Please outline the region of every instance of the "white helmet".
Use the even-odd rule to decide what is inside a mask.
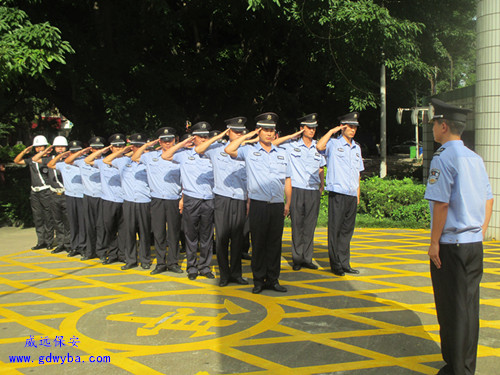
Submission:
[[[63,136],[59,136],[55,137],[52,144],[54,147],[59,146],[67,147],[68,146],[68,142],[66,138]]]
[[[46,146],[48,145],[48,142],[45,136],[41,135],[39,135],[35,137],[33,141],[33,147]]]

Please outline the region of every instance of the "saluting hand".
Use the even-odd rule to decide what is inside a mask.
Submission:
[[[302,128],[302,129],[293,134],[293,139],[299,139],[304,131],[305,129],[306,128]]]
[[[80,155],[84,155],[90,152],[91,151],[91,147],[86,147],[88,148],[83,149],[80,151],[79,152]]]
[[[46,148],[46,149],[42,151],[42,155],[44,155],[50,153],[53,149],[54,148],[52,145]]]
[[[342,130],[346,128],[348,126],[344,124],[331,129],[331,130],[333,133],[337,133],[337,132]]]

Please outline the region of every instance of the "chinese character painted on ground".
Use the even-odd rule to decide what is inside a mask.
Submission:
[[[78,347],[78,345],[76,344],[80,343],[79,338],[78,338],[74,336],[69,339],[69,345],[70,343],[72,347]]]
[[[30,336],[27,340],[26,338],[25,348],[28,347],[33,347],[37,348],[37,346],[34,339],[34,336],[30,335]]]
[[[50,347],[51,345],[49,338],[46,336],[40,339],[40,346]]]
[[[64,340],[63,336],[56,336],[54,341],[55,347],[59,347],[66,346],[65,342],[64,344]]]

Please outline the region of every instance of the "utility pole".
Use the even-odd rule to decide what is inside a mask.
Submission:
[[[380,111],[380,171],[380,177],[383,178],[387,176],[387,153],[386,130],[387,117],[386,100],[386,78],[385,55],[382,50],[382,60],[380,82],[380,94],[381,98]]]

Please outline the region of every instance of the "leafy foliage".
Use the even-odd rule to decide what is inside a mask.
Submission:
[[[32,212],[30,205],[30,180],[28,168],[13,167],[15,168],[7,168],[5,175],[5,181],[0,184],[0,225],[20,226],[29,227],[33,226]]]
[[[430,215],[428,202],[424,199],[425,189],[425,185],[415,182],[408,178],[401,180],[382,179],[378,177],[372,177],[361,181],[361,194],[360,203],[358,207],[358,212],[362,214],[367,214],[374,218],[380,219],[387,218],[398,221],[420,222],[424,225],[430,224]]]
[[[32,23],[26,12],[16,7],[16,1],[1,1],[0,6],[0,138],[5,137],[18,128],[26,133],[29,126],[35,115],[51,108],[49,101],[44,97],[43,92],[54,88],[50,78],[47,73],[54,64],[66,64],[65,56],[74,52],[70,44],[62,39],[60,30],[46,22]]]
[[[65,63],[65,54],[74,52],[68,42],[61,39],[60,30],[46,22],[35,24],[31,23],[26,13],[18,8],[3,6],[0,6],[0,85],[4,86],[22,76],[26,76],[36,77],[41,75],[45,70],[50,69],[50,63],[53,61],[63,64]]]

